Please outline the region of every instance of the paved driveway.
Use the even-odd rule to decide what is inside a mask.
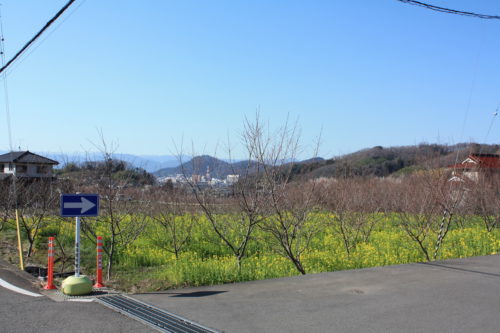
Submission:
[[[500,256],[496,255],[424,264],[413,264],[326,273],[297,277],[232,284],[135,295],[133,297],[152,304],[210,327],[226,332],[422,332],[500,332]]]
[[[23,332],[114,332],[156,332],[147,326],[94,302],[90,303],[70,302],[56,302],[46,297],[35,297],[23,295],[0,287],[0,332]],[[40,293],[30,282],[30,277],[23,272],[16,270],[11,266],[0,260],[0,279],[31,292]]]

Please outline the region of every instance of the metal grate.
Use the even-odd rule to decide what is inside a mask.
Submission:
[[[123,295],[115,295],[96,298],[96,301],[110,308],[126,315],[132,318],[142,322],[162,332],[177,333],[217,333],[217,331],[207,328],[186,319],[153,306]]]

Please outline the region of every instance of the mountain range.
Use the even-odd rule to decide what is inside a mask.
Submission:
[[[122,154],[113,154],[113,158],[125,161],[134,167],[141,168],[151,173],[163,168],[174,167],[179,165],[179,160],[177,156],[169,155],[144,155]],[[60,163],[58,167],[62,167],[68,163],[75,163],[79,164],[88,161],[98,161],[103,159],[102,153],[95,152],[85,153],[78,152],[74,153],[65,153],[43,152],[34,151],[34,153],[38,154],[57,161]],[[7,153],[7,151],[0,151],[0,154]]]
[[[292,177],[304,177],[308,178],[327,177],[372,176],[380,177],[403,174],[426,168],[444,167],[461,161],[471,153],[483,153],[498,154],[500,150],[500,145],[494,144],[461,143],[453,145],[431,144],[422,144],[411,146],[383,147],[377,146],[341,156],[328,159],[319,157],[301,161],[294,161]],[[257,162],[245,160],[233,162],[216,158],[208,155],[197,156],[193,158],[186,156],[179,157],[171,155],[149,155],[115,154],[113,158],[125,161],[134,167],[144,169],[157,177],[172,176],[179,174],[191,175],[195,174],[204,175],[209,171],[212,177],[223,179],[230,174],[245,174],[245,170],[250,167],[250,173],[257,166]],[[102,154],[96,153],[77,153],[69,154],[34,152],[60,162],[60,167],[70,162],[78,163],[102,160]]]
[[[292,172],[292,178],[304,177],[309,178],[367,176],[384,177],[392,175],[401,175],[423,169],[445,167],[464,160],[471,153],[499,153],[500,145],[474,144],[463,143],[454,145],[428,144],[421,144],[414,146],[385,147],[377,146],[341,156],[328,159],[324,159],[320,157],[301,161],[293,161]],[[231,163],[206,155],[202,155],[189,160],[178,166],[160,169],[152,174],[158,177],[180,174],[190,175],[194,174],[205,175],[208,169],[212,177],[224,178],[229,174],[245,174],[246,169],[250,164],[250,174],[255,167],[257,162],[241,161]]]

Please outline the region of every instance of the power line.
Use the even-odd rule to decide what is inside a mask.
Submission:
[[[24,271],[24,264],[20,231],[19,219],[18,210],[18,201],[17,188],[16,181],[17,177],[15,172],[13,151],[12,136],[10,113],[10,108],[6,72],[0,74],[3,79],[4,87],[5,107],[6,113],[9,143],[10,154],[10,158],[9,169],[13,172],[12,177],[12,193],[14,197],[15,208],[16,226],[18,245],[19,258],[20,268]],[[1,15],[0,11],[0,49],[1,65],[4,66],[5,60],[5,50],[4,43],[3,24]]]
[[[418,1],[410,0],[396,0],[398,1],[409,4],[426,8],[431,10],[452,14],[466,16],[479,18],[484,19],[500,19],[500,16],[494,15],[481,14],[477,13],[457,10],[452,9],[443,7],[441,7]]]
[[[60,19],[58,25],[55,26],[51,31],[47,32],[44,38],[39,40],[36,44],[33,44],[25,55],[3,72],[8,76],[19,66],[34,52],[55,32],[82,6],[87,0],[83,0],[75,7],[73,7],[73,10],[67,14],[64,18]]]
[[[66,10],[67,9],[73,4],[75,0],[70,0],[66,5],[59,10],[52,19],[48,21],[40,31],[31,39],[15,54],[13,58],[8,61],[0,70],[0,74],[1,73],[6,69],[20,56],[42,35],[44,31],[48,29]]]
[[[492,117],[487,131],[484,139],[483,140],[484,143],[486,143],[486,141],[488,138],[494,123],[498,114],[500,106],[500,102],[497,107],[495,112],[493,113],[493,117]]]

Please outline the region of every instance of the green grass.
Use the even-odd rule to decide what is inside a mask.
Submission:
[[[121,289],[135,291],[148,291],[189,286],[209,285],[290,276],[299,274],[291,262],[273,250],[272,241],[263,231],[257,230],[248,248],[247,257],[243,259],[240,270],[235,258],[215,234],[204,217],[200,217],[189,242],[179,258],[155,245],[150,235],[160,232],[152,220],[141,235],[131,244],[118,253],[113,278],[110,284]],[[426,261],[416,242],[415,244],[397,225],[397,215],[391,214],[380,216],[368,242],[359,243],[349,256],[344,248],[341,237],[325,224],[329,214],[319,213],[314,215],[308,223],[320,223],[326,227],[311,241],[311,247],[301,256],[307,273],[313,273]],[[500,229],[496,229],[489,233],[477,218],[469,217],[464,226],[454,225],[446,237],[437,259],[446,259],[495,254],[500,251]],[[54,233],[71,255],[73,250],[74,226],[69,221],[63,225],[48,221],[38,241],[33,260],[39,260],[42,264],[46,262],[46,238]],[[82,237],[82,264],[85,273],[92,274],[95,269],[95,248],[91,241]],[[0,232],[1,239],[11,242],[15,239],[10,229]],[[432,254],[436,240],[435,232],[425,241]],[[107,236],[102,228],[104,239]]]

